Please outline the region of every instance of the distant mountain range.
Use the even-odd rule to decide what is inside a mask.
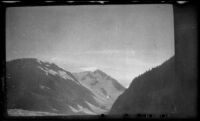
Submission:
[[[34,58],[24,58],[10,61],[6,62],[6,76],[7,98],[7,107],[12,115],[15,111],[15,116],[17,111],[21,113],[26,111],[30,111],[26,114],[30,114],[31,111],[46,112],[49,114],[55,114],[78,115],[92,115],[104,113],[108,112],[115,100],[125,89],[124,87],[120,85],[117,81],[100,70],[96,70],[95,72],[84,72],[73,74],[63,69],[52,63],[44,62]],[[38,113],[41,114],[47,114],[45,113]],[[38,114],[37,112],[33,114]]]
[[[184,67],[178,68],[181,70],[176,70],[175,59],[175,57],[172,57],[161,65],[150,70],[139,76],[134,79],[127,90],[121,95],[118,98],[113,105],[109,114],[114,115],[121,115],[128,114],[134,116],[136,116],[140,114],[150,114],[158,116],[162,114],[167,114],[167,116],[172,117],[189,117],[195,115],[195,111],[194,107],[195,103],[195,87],[191,87],[190,85],[194,82],[193,77],[189,75],[186,72],[185,75],[187,75],[187,78],[182,78],[182,80],[176,76],[177,72],[181,72]],[[189,70],[184,70],[189,73],[190,73]]]

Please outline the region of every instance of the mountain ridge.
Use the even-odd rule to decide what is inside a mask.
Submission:
[[[21,58],[19,59],[11,60],[6,62],[6,68],[7,100],[8,104],[7,105],[8,109],[20,109],[34,111],[43,111],[53,113],[63,113],[68,115],[91,114],[97,114],[102,113],[107,111],[101,107],[104,106],[98,102],[98,99],[91,90],[86,88],[69,72],[59,67],[53,63],[44,62],[34,58]]]

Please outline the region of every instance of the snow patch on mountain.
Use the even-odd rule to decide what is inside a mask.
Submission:
[[[51,65],[48,63],[46,63],[45,66],[49,67]]]
[[[69,106],[69,107],[72,111],[76,113],[79,112],[78,110],[71,106]]]
[[[37,67],[46,73],[44,74],[47,75],[48,75],[48,71],[39,66]]]
[[[43,89],[51,89],[49,87],[42,85],[40,85],[40,88]]]
[[[68,107],[75,113],[82,112],[83,112],[87,114],[95,115],[96,113],[93,112],[87,108],[85,108],[78,104],[77,106],[78,108],[77,109],[71,106]]]
[[[76,84],[81,85],[76,81],[64,71],[58,70],[59,71],[55,71],[46,67],[42,68],[41,66],[38,66],[38,68],[45,72],[46,75],[50,74],[55,75],[57,75],[61,77],[62,78],[74,81]]]
[[[58,73],[62,78],[72,80],[74,81],[73,77],[72,79],[68,74],[65,73],[67,72],[61,71],[59,69]]]
[[[91,108],[93,112],[100,113],[102,113],[106,111],[106,110],[101,109],[101,108],[96,106],[92,104],[87,101],[84,102]]]
[[[35,60],[40,64],[42,64],[42,61],[38,59]]]
[[[88,114],[95,114],[95,113],[91,111],[87,108],[85,108],[78,104],[77,107],[78,105],[79,111],[80,111],[84,112]]]
[[[108,95],[105,97],[108,99],[111,97]]]
[[[53,75],[57,75],[58,73],[53,70],[49,69],[48,72],[49,73]]]
[[[77,84],[80,85],[80,83],[79,83],[66,73],[66,72],[59,70],[58,73],[59,76],[65,79],[68,79],[73,81]]]

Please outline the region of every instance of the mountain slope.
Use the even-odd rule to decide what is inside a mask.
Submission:
[[[32,58],[25,58],[23,59],[19,59],[7,62],[6,65],[6,74],[7,96],[7,105],[8,109],[20,109],[34,111],[39,111],[55,113],[71,115],[90,114],[96,114],[100,112],[93,109],[95,108],[98,109],[102,112],[106,112],[100,106],[94,94],[89,90],[79,83],[79,81],[69,72],[63,69],[52,63],[45,62]]]
[[[74,75],[80,82],[82,84],[93,92],[98,98],[99,100],[101,97],[102,102],[101,102],[103,106],[104,104],[106,109],[110,109],[112,105],[118,96],[123,92],[124,92],[125,88],[113,78],[107,75],[107,74],[100,70],[95,70],[94,72],[88,71],[78,73],[74,73]]]
[[[177,91],[178,85],[175,79],[175,78],[174,58],[172,58],[160,66],[153,69],[141,75],[133,80],[129,88],[121,95],[119,97],[115,103],[114,104],[110,112],[112,114],[126,114],[124,113],[132,114],[147,113],[154,114],[173,113],[177,112],[178,97],[174,93]]]
[[[177,117],[185,117],[190,116],[194,114],[193,109],[193,103],[194,95],[192,89],[183,88],[182,85],[181,80],[177,79],[175,75],[175,58],[173,57],[161,65],[141,75],[133,80],[129,88],[121,95],[119,97],[114,104],[110,112],[110,114],[134,114],[132,115],[139,114],[167,114],[172,117],[174,116]]]

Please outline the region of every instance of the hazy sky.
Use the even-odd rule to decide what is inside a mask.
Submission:
[[[19,7],[7,9],[6,18],[6,59],[10,60],[18,58],[32,57],[41,59],[47,61],[54,62],[69,71],[76,72],[99,69],[105,72],[116,79],[122,84],[127,87],[134,77],[135,77],[149,69],[162,63],[167,59],[174,55],[174,41],[173,18],[173,10],[171,5],[107,5],[99,6],[94,5],[90,6],[60,6],[38,7]]]

